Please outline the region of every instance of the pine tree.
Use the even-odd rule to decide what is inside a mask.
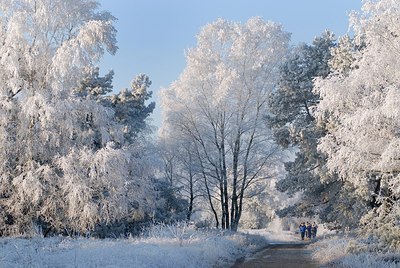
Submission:
[[[317,150],[318,140],[326,134],[326,128],[315,118],[315,106],[320,102],[320,96],[313,91],[315,78],[319,77],[324,78],[328,76],[331,70],[329,65],[332,61],[332,51],[337,48],[333,34],[327,31],[322,36],[315,39],[311,45],[302,44],[295,48],[291,56],[280,70],[280,81],[277,90],[272,94],[270,102],[271,114],[268,118],[268,122],[273,128],[276,139],[283,147],[293,150],[295,160],[285,163],[286,177],[277,183],[277,189],[292,196],[301,191],[303,196],[298,203],[283,209],[277,213],[282,216],[319,216],[323,222],[331,223],[330,227],[336,227],[344,222],[349,222],[340,214],[348,209],[344,201],[339,201],[338,196],[347,195],[348,189],[343,183],[335,179],[335,174],[330,175],[326,174],[326,156]]]

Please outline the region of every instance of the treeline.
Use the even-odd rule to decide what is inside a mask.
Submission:
[[[91,233],[100,236],[137,232],[142,224],[159,221],[196,220],[199,227],[212,226],[236,231],[240,226],[259,228],[276,216],[317,216],[332,229],[351,227],[364,231],[388,246],[398,248],[399,235],[399,126],[400,110],[398,45],[400,8],[399,4],[386,0],[364,2],[363,12],[349,16],[354,35],[337,38],[328,30],[310,44],[290,45],[290,34],[284,31],[281,25],[258,18],[251,18],[245,23],[235,23],[220,19],[203,27],[197,37],[197,46],[187,51],[187,64],[179,78],[160,93],[164,116],[157,143],[152,140],[152,128],[147,121],[155,106],[151,101],[150,78],[144,74],[136,76],[129,87],[116,94],[112,86],[113,71],[101,77],[96,64],[105,51],[114,54],[117,49],[113,15],[99,10],[98,2],[77,0],[0,2],[1,23],[0,70],[0,235],[59,234]],[[286,195],[300,197],[295,204],[284,201]]]
[[[296,203],[283,207],[275,206],[278,216],[317,216],[332,229],[356,228],[370,237],[379,240],[381,245],[399,248],[399,176],[398,137],[399,99],[398,45],[400,5],[392,1],[365,1],[362,12],[350,14],[350,25],[354,33],[337,38],[328,30],[310,44],[301,44],[295,47],[288,46],[289,38],[279,27],[272,30],[269,23],[255,18],[240,26],[221,20],[204,27],[198,36],[197,46],[187,52],[187,64],[179,79],[163,92],[162,104],[165,114],[161,137],[165,147],[164,162],[171,183],[188,191],[186,197],[192,205],[198,196],[198,208],[208,202],[214,218],[213,222],[235,230],[242,212],[258,210],[260,220],[266,212],[254,207],[254,203],[271,204],[273,197],[268,178],[279,178],[279,163],[284,162],[285,177],[277,181],[276,189],[291,196],[300,197]],[[288,162],[286,152],[292,155]],[[251,34],[257,34],[254,40]]]

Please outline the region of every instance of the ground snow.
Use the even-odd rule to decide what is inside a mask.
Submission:
[[[239,232],[229,232],[218,230],[197,230],[192,226],[181,224],[172,226],[162,225],[153,226],[146,234],[139,237],[131,237],[123,239],[104,239],[59,237],[45,238],[37,237],[29,239],[13,238],[0,238],[0,267],[38,267],[42,268],[47,267],[73,268],[80,267],[89,268],[94,267],[117,268],[123,267],[148,268],[190,267],[194,268],[211,267],[230,267],[237,259],[248,256],[270,243],[290,243],[301,242],[299,235],[293,231],[283,231],[280,222],[270,223],[267,229],[257,230],[239,230]],[[310,244],[309,248],[314,251],[313,258],[323,265],[330,267],[385,267],[390,268],[399,267],[400,254],[384,254],[363,252],[363,245],[352,238],[333,236],[321,228],[315,243]]]
[[[215,231],[198,231],[185,227],[184,230],[174,227],[168,227],[164,226],[140,238],[112,239],[105,239],[69,238],[63,237],[23,239],[15,238],[0,238],[0,267],[104,267],[133,267],[137,268],[144,267],[229,267],[235,260],[252,252],[266,244],[265,236],[268,232],[264,232],[264,237],[243,232],[238,233]]]
[[[310,245],[308,248],[314,251],[313,258],[320,263],[322,267],[340,267],[363,268],[396,268],[400,267],[400,252],[383,252],[380,250],[374,250],[367,244],[363,240],[353,236],[349,236],[341,234],[339,235],[331,236],[317,241],[317,242]]]

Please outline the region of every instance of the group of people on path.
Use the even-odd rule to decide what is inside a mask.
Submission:
[[[305,238],[310,239],[315,238],[317,234],[318,225],[314,222],[312,225],[310,222],[304,223],[306,222],[302,222],[299,227],[300,230],[301,240],[304,240]]]

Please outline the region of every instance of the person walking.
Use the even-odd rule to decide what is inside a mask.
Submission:
[[[311,235],[312,227],[310,222],[307,222],[306,228],[307,232],[306,230],[307,234],[307,238],[310,239],[311,239]]]
[[[306,226],[304,222],[302,222],[299,226],[300,233],[301,237],[301,240],[304,240],[306,231]]]
[[[312,238],[316,238],[318,226],[317,225],[314,221],[311,227],[311,230]]]

